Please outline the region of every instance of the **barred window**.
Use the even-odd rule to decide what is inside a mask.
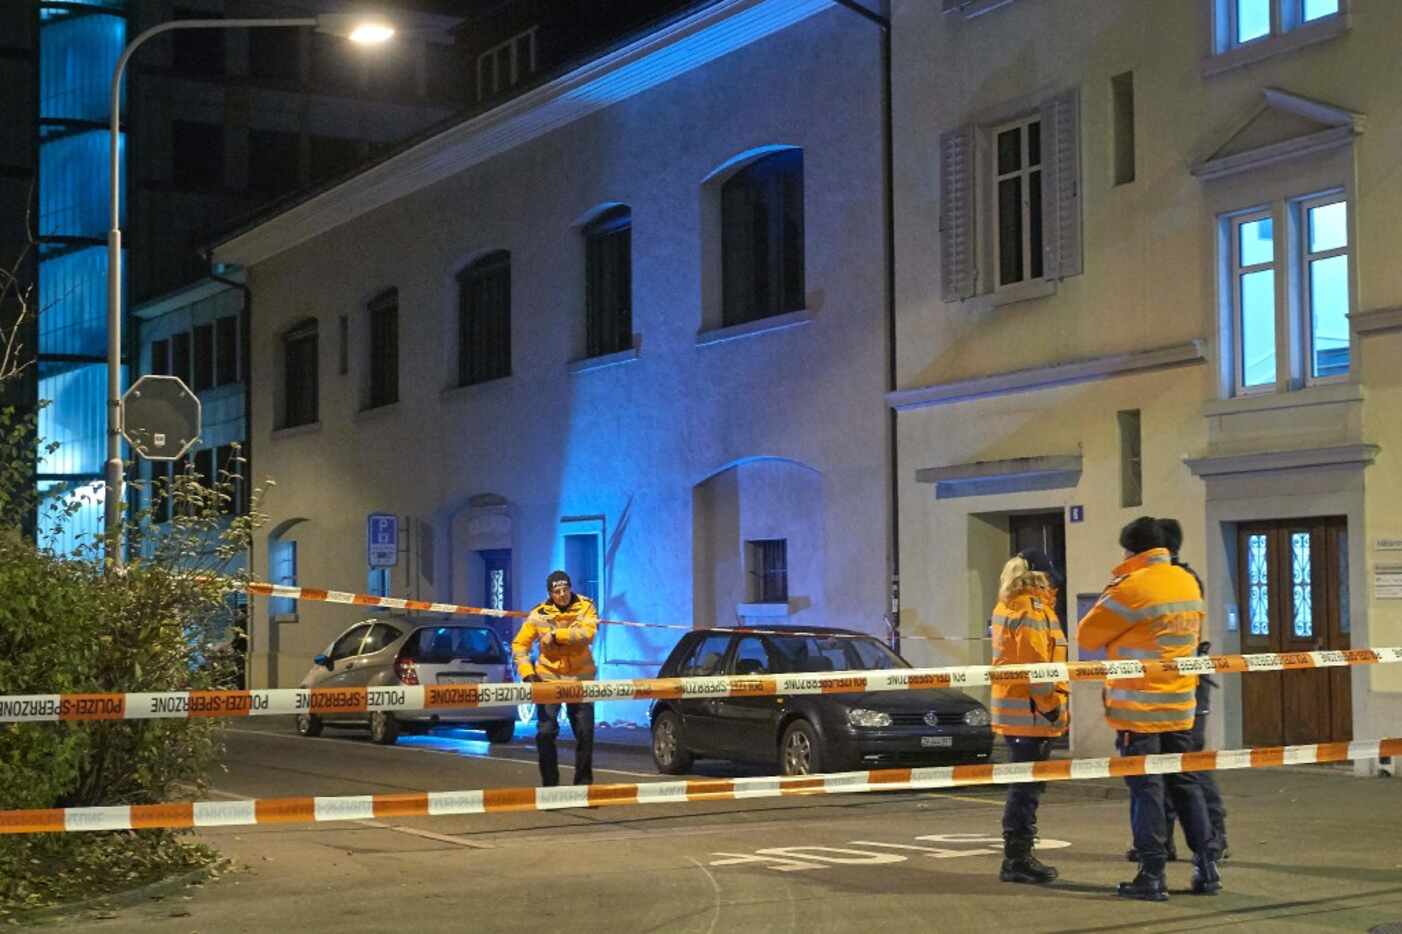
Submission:
[[[370,381],[368,407],[373,408],[397,402],[399,397],[398,294],[396,289],[391,289],[372,300],[369,306],[370,319],[369,368]]]
[[[511,308],[510,253],[504,250],[491,253],[477,260],[459,274],[459,385],[470,385],[509,376],[511,372]]]
[[[787,563],[787,539],[754,540],[747,543],[751,602],[764,603],[786,603],[788,598]]]
[[[587,357],[595,357],[627,350],[632,347],[631,284],[631,209],[621,205],[609,210],[585,227],[586,253],[586,307]]]

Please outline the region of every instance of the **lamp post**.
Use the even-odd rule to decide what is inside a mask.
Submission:
[[[117,568],[123,564],[120,536],[124,497],[124,466],[121,454],[121,313],[120,144],[121,80],[125,66],[139,46],[154,36],[177,29],[208,29],[313,27],[319,32],[343,37],[360,44],[378,44],[393,37],[396,29],[384,18],[350,14],[325,14],[312,17],[295,18],[199,19],[175,20],[149,28],[127,44],[116,64],[111,86],[110,165],[111,228],[108,235],[108,300],[107,304],[108,418],[105,475],[104,526],[107,545],[106,560],[108,567]]]

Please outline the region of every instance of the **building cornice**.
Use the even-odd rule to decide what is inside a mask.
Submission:
[[[1310,468],[1350,468],[1361,469],[1372,464],[1380,448],[1372,444],[1351,444],[1345,445],[1293,450],[1253,452],[1184,459],[1185,463],[1195,476],[1206,478],[1235,474],[1257,473]]]
[[[833,5],[833,0],[723,0],[573,70],[494,109],[462,121],[316,195],[220,241],[212,248],[215,261],[242,266],[251,266],[530,141],[643,92],[813,16]]]
[[[1351,313],[1350,320],[1354,331],[1361,335],[1369,335],[1402,330],[1402,307],[1394,307]]]
[[[886,399],[891,408],[901,411],[955,403],[1092,381],[1138,372],[1199,363],[1205,360],[1204,340],[1198,339],[1190,342],[1151,350],[1117,354],[976,378],[936,384],[888,393]]]
[[[918,483],[934,484],[937,499],[1073,488],[1078,485],[1083,471],[1082,457],[1078,454],[1029,457],[917,469],[915,478]]]

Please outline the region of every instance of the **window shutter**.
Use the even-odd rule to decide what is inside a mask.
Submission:
[[[1079,144],[1079,92],[1074,89],[1045,100],[1041,108],[1044,172],[1042,193],[1044,234],[1044,277],[1050,280],[1081,274],[1083,270],[1081,216]]]
[[[946,132],[941,136],[941,201],[940,214],[942,297],[945,302],[961,301],[973,297],[975,278],[974,243],[973,162],[975,154],[974,128],[970,125]]]

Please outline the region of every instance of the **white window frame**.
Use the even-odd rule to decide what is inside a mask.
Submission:
[[[1349,372],[1321,377],[1314,376],[1314,326],[1312,302],[1312,262],[1343,255],[1349,258],[1350,268],[1352,264],[1351,216],[1353,208],[1342,189],[1294,200],[1291,206],[1296,221],[1292,226],[1298,233],[1297,255],[1299,256],[1298,297],[1302,374],[1305,385],[1320,385],[1348,381],[1353,365],[1354,346],[1350,338]],[[1338,203],[1344,203],[1346,215],[1344,246],[1315,253],[1309,253],[1309,210]]]
[[[1304,0],[1270,0],[1270,28],[1269,33],[1244,42],[1236,40],[1240,0],[1207,0],[1211,30],[1208,54],[1202,65],[1203,75],[1210,76],[1336,37],[1348,31],[1351,24],[1350,10],[1353,0],[1339,0],[1338,12],[1304,20]]]
[[[993,182],[990,226],[993,233],[993,278],[996,292],[1042,281],[1046,275],[1035,276],[1031,274],[1033,264],[1032,235],[1032,214],[1035,209],[1045,238],[1045,218],[1041,216],[1043,206],[1040,195],[1034,208],[1031,195],[1031,179],[1034,174],[1039,178],[1039,193],[1044,180],[1043,144],[1039,142],[1038,160],[1035,166],[1030,163],[1030,127],[1035,124],[1038,128],[1040,142],[1042,138],[1042,120],[1039,112],[993,127],[990,136],[990,177]],[[1002,255],[1001,214],[998,201],[1001,183],[1012,178],[1021,178],[1021,245],[1023,275],[1021,279],[1005,283],[1001,281]],[[1015,131],[1019,133],[1020,167],[1012,172],[1000,173],[998,169],[999,148],[998,141],[1002,134]]]
[[[1269,206],[1240,212],[1227,217],[1227,230],[1230,244],[1229,265],[1231,280],[1231,332],[1233,336],[1234,372],[1234,394],[1238,396],[1275,392],[1278,386],[1281,359],[1280,282],[1280,234],[1283,228]],[[1245,342],[1241,283],[1246,275],[1268,270],[1273,272],[1275,323],[1273,336],[1276,347],[1276,380],[1252,386],[1245,385]],[[1247,265],[1241,263],[1240,234],[1242,226],[1266,219],[1272,220],[1272,254],[1270,262]]]
[[[533,27],[515,35],[480,54],[477,59],[477,101],[481,101],[519,83],[525,75],[534,73],[537,67],[536,34],[538,27]],[[502,55],[509,55],[508,76],[508,83],[505,88],[496,86],[497,58]],[[524,69],[517,53],[517,41],[526,37],[529,54],[529,61]],[[490,65],[490,73],[493,87],[489,94],[486,90],[484,65]]]
[[[1292,196],[1222,215],[1219,222],[1223,242],[1222,271],[1231,281],[1223,283],[1228,297],[1226,342],[1232,354],[1232,390],[1235,397],[1255,396],[1314,386],[1351,382],[1355,375],[1357,347],[1350,337],[1349,369],[1344,373],[1321,377],[1313,376],[1313,317],[1310,302],[1310,262],[1341,255],[1349,256],[1348,303],[1351,312],[1354,302],[1353,252],[1356,229],[1353,216],[1354,204],[1346,189],[1341,186],[1299,196]],[[1275,316],[1275,380],[1255,386],[1244,386],[1244,336],[1242,324],[1241,283],[1243,274],[1274,269]],[[1312,254],[1308,252],[1308,213],[1309,209],[1342,202],[1348,214],[1345,246]],[[1271,262],[1244,266],[1240,264],[1240,226],[1266,218],[1272,219],[1273,238]]]

